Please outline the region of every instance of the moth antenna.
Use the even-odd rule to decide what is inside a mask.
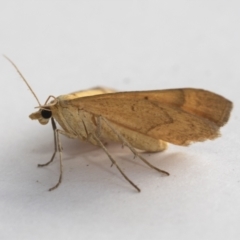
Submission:
[[[7,57],[7,56],[3,54],[4,57],[11,63],[18,73],[23,80],[25,82],[29,89],[32,93],[37,101],[39,105],[40,106],[41,106],[40,102],[37,97],[36,95],[30,86],[27,81],[22,74],[15,64],[14,64],[12,60]]]
[[[52,95],[50,95],[45,102],[43,106],[47,106],[46,105],[51,98],[55,99],[53,101],[53,103],[47,104],[52,106],[56,105],[57,101],[56,97]]]

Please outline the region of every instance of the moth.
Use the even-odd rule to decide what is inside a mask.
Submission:
[[[37,166],[45,166],[53,161],[57,152],[59,153],[60,165],[60,174],[59,179],[56,185],[49,189],[50,191],[58,187],[62,180],[63,169],[62,162],[62,151],[60,135],[64,135],[71,138],[87,141],[102,148],[105,152],[112,163],[119,171],[122,175],[136,190],[140,192],[140,188],[123,172],[104,144],[105,140],[120,143],[130,149],[132,153],[149,166],[159,172],[169,176],[169,173],[154,166],[145,159],[136,149],[143,150],[149,152],[161,152],[167,148],[167,143],[183,146],[188,146],[190,143],[214,139],[220,136],[219,129],[228,121],[233,104],[225,98],[215,93],[200,89],[188,88],[161,90],[126,92],[115,92],[114,90],[105,88],[96,88],[84,91],[80,91],[56,97],[51,95],[47,98],[46,102],[42,105],[26,80],[12,61],[5,56],[15,68],[29,88],[39,104],[38,110],[28,116],[33,120],[38,120],[40,124],[46,124],[50,121],[52,125],[54,137],[54,152],[49,162]],[[61,129],[56,127],[56,121],[61,127]]]

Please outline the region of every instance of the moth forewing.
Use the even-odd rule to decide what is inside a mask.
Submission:
[[[63,102],[64,107],[70,105],[98,116],[100,115],[107,119],[111,122],[125,128],[153,138],[158,139],[179,145],[187,145],[191,142],[202,141],[209,139],[213,139],[219,136],[219,127],[225,123],[228,120],[232,106],[232,103],[226,99],[213,93],[199,89],[200,92],[204,94],[206,98],[215,97],[216,99],[214,106],[217,112],[217,116],[214,115],[214,109],[212,109],[200,99],[192,103],[184,102],[182,104],[178,103],[176,99],[171,102],[168,99],[165,103],[161,94],[165,95],[167,91],[172,91],[178,94],[185,92],[185,89],[138,92],[131,92],[108,94],[79,98]],[[186,89],[188,99],[191,99],[191,90],[195,96],[198,91],[198,89]],[[199,110],[193,111],[193,107],[198,107]],[[182,93],[179,102],[182,102]],[[205,108],[206,112],[201,111]]]

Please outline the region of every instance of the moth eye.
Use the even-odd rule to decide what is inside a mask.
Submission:
[[[52,114],[52,112],[47,110],[43,110],[45,109],[41,110],[41,115],[44,119],[48,119],[51,118]]]

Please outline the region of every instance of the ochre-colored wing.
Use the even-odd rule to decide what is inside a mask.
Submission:
[[[70,100],[83,97],[93,96],[103,94],[109,93],[113,93],[117,91],[116,90],[108,88],[102,87],[95,87],[90,89],[78,91],[70,93],[66,95],[61,96],[64,97],[64,100]]]
[[[135,92],[129,92],[106,94],[89,97],[78,98],[71,100],[64,101],[64,96],[59,99],[63,105],[71,105],[95,115],[100,115],[112,122],[143,134],[175,144],[180,145],[187,145],[191,142],[196,141],[203,141],[207,139],[213,139],[219,135],[219,127],[225,124],[229,117],[232,106],[232,103],[226,99],[218,95],[208,91],[197,89],[172,89],[168,90]]]

